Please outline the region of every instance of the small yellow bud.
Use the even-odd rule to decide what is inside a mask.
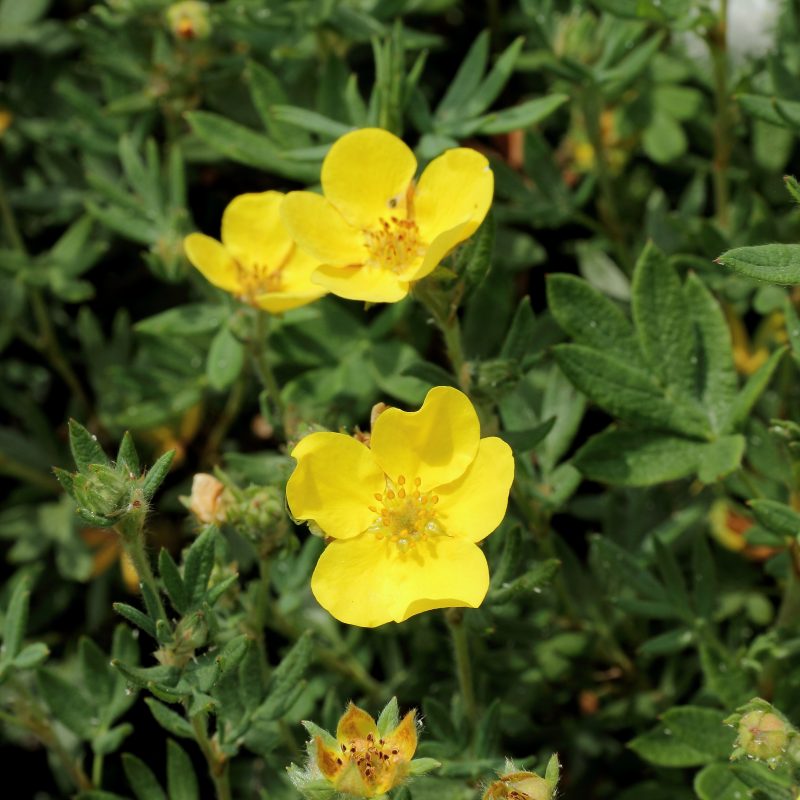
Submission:
[[[170,6],[166,12],[167,20],[173,34],[176,38],[188,41],[207,39],[211,32],[211,26],[208,14],[209,8],[207,3],[200,0],[184,0]]]
[[[194,474],[192,485],[191,495],[189,499],[189,509],[201,523],[208,524],[224,521],[225,508],[227,504],[223,495],[225,488],[224,484],[212,475],[205,473]]]
[[[498,780],[492,783],[487,789],[482,800],[551,800],[553,793],[551,786],[545,779],[531,772],[516,772],[500,776]]]

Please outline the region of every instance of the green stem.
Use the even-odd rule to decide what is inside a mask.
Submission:
[[[209,774],[214,784],[217,800],[232,800],[232,796],[229,778],[229,762],[226,756],[220,752],[207,734],[205,714],[200,713],[191,718],[191,723],[197,743],[201,750],[207,762]]]
[[[216,462],[222,442],[236,419],[243,403],[247,382],[246,370],[242,371],[231,388],[222,411],[217,419],[206,440],[202,459],[203,463],[210,465]]]
[[[782,601],[775,622],[775,629],[796,627],[800,618],[800,545],[793,540],[789,548],[789,553],[791,562],[783,592]]]
[[[267,313],[257,308],[256,312],[256,327],[254,339],[251,343],[254,362],[257,374],[268,395],[274,416],[274,422],[281,426],[285,424],[285,411],[281,397],[279,385],[273,372],[268,353],[269,323],[269,318]]]
[[[712,60],[715,109],[713,144],[713,183],[716,217],[721,228],[728,230],[730,223],[730,195],[728,177],[728,169],[733,147],[733,143],[730,135],[733,122],[728,87],[729,68],[727,42],[728,0],[720,0],[720,9],[717,24],[707,31],[706,38]]]
[[[8,723],[16,725],[29,731],[46,749],[50,750],[61,764],[74,786],[82,791],[92,790],[95,786],[86,774],[80,763],[74,759],[61,742],[51,723],[47,712],[42,708],[37,699],[33,697],[25,686],[17,680],[11,679],[10,685],[16,695],[21,706],[22,714],[19,716],[2,712],[1,718]]]
[[[92,769],[92,782],[94,786],[99,788],[102,784],[102,780],[104,759],[103,755],[99,753],[95,753],[93,758]]]
[[[475,696],[467,633],[463,620],[464,616],[464,610],[459,608],[451,608],[444,613],[451,635],[454,650],[455,666],[461,696],[467,718],[472,729],[474,730],[478,717],[477,705]]]
[[[81,384],[61,350],[52,323],[50,314],[39,289],[34,287],[28,287],[31,308],[38,327],[38,337],[31,342],[49,361],[54,370],[64,381],[87,412],[91,409],[88,397]],[[2,179],[0,179],[0,216],[8,238],[13,248],[24,256],[29,254],[21,233],[12,207],[8,199]]]
[[[466,392],[469,388],[470,381],[469,366],[464,355],[460,325],[457,313],[458,299],[460,292],[456,291],[453,298],[448,297],[432,280],[418,282],[414,287],[414,295],[422,304],[430,314],[442,334],[447,356],[459,386]]]
[[[149,589],[157,604],[157,611],[160,619],[169,620],[161,599],[160,591],[151,568],[148,556],[145,547],[145,535],[142,523],[135,519],[127,526],[127,530],[121,527],[116,529],[122,539],[125,550],[130,558],[138,576],[140,585],[145,586]]]
[[[613,178],[605,142],[602,135],[601,118],[603,102],[601,94],[596,87],[588,87],[581,95],[581,103],[587,134],[595,156],[595,162],[600,194],[598,206],[599,215],[622,268],[630,272],[632,268],[626,244],[626,239]]]

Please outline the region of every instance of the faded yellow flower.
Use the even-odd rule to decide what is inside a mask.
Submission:
[[[333,144],[322,165],[321,180],[323,195],[307,192],[292,192],[287,195],[280,212],[295,241],[322,265],[313,273],[313,281],[344,298],[372,302],[396,302],[406,296],[412,283],[431,273],[449,251],[472,235],[484,219],[492,201],[494,180],[486,158],[472,148],[452,148],[432,161],[415,184],[417,161],[411,149],[401,140],[385,130],[369,128],[347,133]]]
[[[311,579],[311,589],[319,603],[335,617],[346,623],[371,628],[391,621],[400,622],[427,610],[448,607],[479,607],[490,584],[487,561],[477,543],[495,530],[504,517],[514,472],[514,460],[510,447],[498,437],[480,438],[480,425],[474,408],[465,394],[451,387],[432,388],[418,412],[406,412],[389,407],[376,418],[369,445],[344,434],[327,432],[314,433],[301,440],[291,453],[298,463],[287,485],[287,501],[294,518],[311,522],[331,540],[322,554]]]
[[[231,293],[244,302],[273,313],[278,313],[307,304],[326,294],[327,289],[311,282],[310,277],[320,262],[299,250],[280,218],[279,209],[284,196],[279,192],[270,191],[257,194],[244,194],[237,197],[226,207],[222,219],[221,242],[203,234],[193,232],[184,241],[184,248],[189,261],[215,286]]]
[[[189,500],[188,508],[201,523],[208,524],[217,523],[224,520],[226,503],[223,494],[225,490],[224,484],[211,474],[205,473],[198,473],[193,476],[191,494]]]

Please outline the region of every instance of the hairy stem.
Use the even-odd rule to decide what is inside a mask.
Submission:
[[[205,714],[199,713],[191,718],[191,724],[195,735],[195,739],[206,760],[210,776],[214,785],[217,800],[232,800],[232,796],[229,778],[229,762],[226,756],[218,749],[213,740],[208,737]]]
[[[454,664],[462,700],[467,718],[473,731],[477,723],[478,715],[469,650],[467,633],[464,623],[464,610],[459,608],[451,608],[444,613],[451,635],[454,653]]]
[[[251,348],[256,372],[261,383],[267,393],[274,416],[273,422],[281,426],[285,426],[285,411],[281,397],[279,384],[276,379],[270,362],[268,350],[269,328],[269,318],[267,313],[257,308],[256,315],[255,337],[251,342]]]

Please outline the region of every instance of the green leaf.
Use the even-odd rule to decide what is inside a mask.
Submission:
[[[701,280],[696,275],[690,274],[683,288],[687,308],[694,325],[697,346],[696,355],[696,389],[701,402],[709,417],[712,431],[718,432],[731,432],[724,427],[739,388],[733,358],[730,330],[719,305]]]
[[[210,387],[216,391],[223,391],[229,388],[241,373],[245,358],[245,347],[230,331],[227,327],[221,327],[211,342],[206,363],[206,375]]]
[[[642,352],[630,322],[617,305],[583,279],[567,274],[558,273],[547,276],[547,297],[549,309],[562,329],[578,343],[599,350],[608,351],[624,360],[630,367],[644,366]]]
[[[726,713],[704,707],[685,706],[673,708],[666,712],[657,728],[633,740],[629,746],[641,757],[653,764],[666,767],[689,767],[707,764],[730,757],[736,735],[735,731],[723,724]]]
[[[524,44],[524,37],[518,37],[500,55],[489,73],[479,86],[464,99],[464,103],[460,107],[460,119],[469,119],[477,116],[484,112],[498,97],[513,73],[515,64]]]
[[[216,528],[208,527],[192,544],[187,553],[185,558],[183,574],[183,581],[188,599],[188,607],[193,608],[201,602],[206,592],[210,575],[213,568],[216,532]]]
[[[473,95],[480,84],[488,64],[490,41],[490,33],[487,29],[480,33],[471,46],[436,110],[437,118],[444,119],[456,116],[461,116],[463,107]]]
[[[353,127],[316,112],[292,105],[274,105],[271,110],[275,120],[320,135],[336,139],[353,130]]]
[[[133,328],[138,332],[157,337],[183,337],[207,334],[216,331],[228,317],[230,313],[226,307],[217,304],[213,305],[197,303],[172,308],[137,322]]]
[[[37,672],[37,682],[41,693],[54,716],[81,739],[87,740],[91,737],[93,726],[91,720],[96,717],[97,710],[75,686],[51,670],[43,669]]]
[[[616,485],[629,486],[649,486],[691,476],[702,470],[704,478],[710,482],[738,467],[737,459],[744,450],[744,439],[740,436],[725,437],[717,442],[705,443],[654,432],[608,430],[591,438],[576,455],[572,462],[587,478]]]
[[[71,452],[76,465],[79,471],[86,471],[91,464],[109,465],[109,460],[97,441],[97,437],[92,434],[83,426],[74,419],[70,419],[68,426]]]
[[[462,278],[468,290],[472,289],[480,285],[486,277],[492,267],[492,257],[495,238],[495,225],[493,215],[490,211],[486,218],[473,236],[457,250],[455,265],[455,270]]]
[[[546,118],[563,105],[570,99],[566,94],[553,94],[547,96],[526,101],[510,108],[484,115],[465,124],[463,128],[473,133],[480,133],[486,135],[495,135],[528,128]]]
[[[591,400],[611,414],[624,420],[659,429],[664,429],[692,436],[704,436],[708,431],[708,424],[698,408],[681,403],[676,399],[670,399],[645,370],[638,369],[608,352],[584,346],[571,344],[554,346],[553,352],[559,366],[570,381]]]
[[[497,605],[509,602],[540,591],[544,586],[548,585],[560,568],[561,562],[557,559],[550,559],[537,563],[513,581],[490,591],[489,602]]]
[[[155,639],[156,635],[155,623],[149,617],[139,610],[125,603],[116,602],[112,604],[113,610],[121,616],[122,616],[130,622],[143,630]]]
[[[600,71],[598,78],[598,82],[604,85],[604,90],[609,94],[619,93],[629,86],[648,66],[663,42],[665,33],[659,32],[632,50],[613,67]]]
[[[682,126],[670,115],[657,109],[651,122],[644,131],[642,138],[642,145],[646,154],[657,164],[666,164],[680,157],[685,154],[688,146],[688,140]]]
[[[500,352],[500,357],[511,360],[517,361],[521,363],[530,352],[534,343],[535,325],[535,316],[531,306],[530,297],[526,295],[520,300]]]
[[[188,720],[154,698],[145,698],[145,702],[156,720],[167,732],[175,736],[182,738],[194,739],[194,732],[192,727]]]
[[[16,582],[3,621],[3,637],[2,660],[12,660],[20,653],[28,622],[30,596],[30,579],[26,576]]]
[[[151,500],[168,473],[175,455],[175,450],[170,450],[159,457],[155,463],[147,473],[142,482],[142,490],[147,500]]]
[[[749,796],[748,787],[737,778],[729,766],[722,764],[709,764],[694,779],[694,787],[699,800],[741,800]]]
[[[782,535],[793,537],[800,535],[800,513],[784,503],[768,500],[750,500],[749,505],[759,523],[770,530]]]
[[[199,800],[198,782],[190,758],[183,749],[171,738],[167,743],[167,789],[169,800]]]
[[[36,642],[24,647],[12,661],[13,666],[20,670],[30,669],[38,666],[46,660],[50,654],[49,648],[43,642]]]
[[[124,741],[134,730],[133,725],[129,723],[125,723],[106,730],[102,730],[92,739],[91,746],[93,752],[98,755],[109,755],[117,751]]]
[[[117,456],[117,465],[123,465],[129,474],[136,475],[139,473],[140,465],[138,456],[133,439],[130,432],[126,431],[121,441]]]
[[[426,757],[413,759],[409,764],[409,774],[415,776],[422,775],[427,773],[442,766],[441,762],[433,758],[427,758]]]
[[[310,184],[316,183],[319,179],[319,166],[313,164],[287,158],[285,152],[281,150],[267,137],[217,114],[201,111],[193,111],[185,115],[194,133],[210,147],[231,160],[283,177]]]
[[[500,431],[498,435],[502,439],[509,445],[516,454],[521,455],[532,450],[547,436],[554,426],[556,421],[556,417],[552,417],[534,428],[522,430]]]
[[[739,430],[746,422],[754,406],[768,385],[781,359],[786,352],[787,348],[783,347],[772,353],[768,360],[754,373],[750,376],[733,403],[729,413],[729,417],[724,426],[726,430]]]
[[[397,727],[400,721],[399,709],[396,697],[392,697],[381,712],[376,723],[379,735],[383,738]]]
[[[784,285],[800,284],[800,245],[792,244],[770,244],[756,246],[742,247],[727,251],[715,261],[743,276],[762,281]]]
[[[296,696],[296,688],[311,662],[313,651],[313,645],[310,633],[306,632],[298,640],[273,672],[268,686],[266,699],[256,711],[257,716],[263,719],[272,720],[280,719],[289,709]]]
[[[154,774],[144,761],[129,753],[122,753],[122,760],[123,766],[129,784],[135,795],[137,800],[167,800],[166,796]]]
[[[632,280],[632,310],[641,347],[650,367],[666,388],[670,397],[680,402],[693,403],[696,391],[695,374],[695,342],[691,319],[686,312],[686,302],[680,279],[661,251],[653,243],[648,242],[637,263]]]
[[[188,610],[189,598],[179,570],[174,560],[166,548],[162,548],[159,554],[159,573],[170,601],[177,612],[182,615]]]
[[[109,656],[91,639],[87,636],[82,636],[79,642],[79,658],[81,667],[82,685],[90,688],[92,697],[98,707],[103,708],[107,707],[113,699],[117,680],[117,676],[109,666]]]

